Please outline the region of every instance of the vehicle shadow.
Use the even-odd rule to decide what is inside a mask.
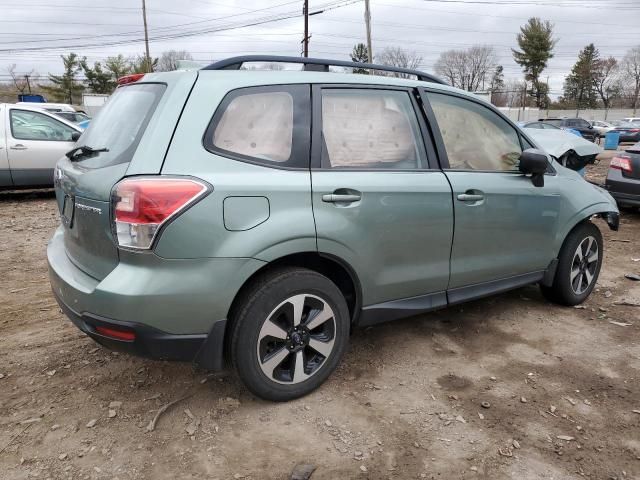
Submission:
[[[0,191],[0,202],[17,201],[39,200],[52,199],[55,197],[55,192],[51,187],[46,189],[38,189],[14,190]]]

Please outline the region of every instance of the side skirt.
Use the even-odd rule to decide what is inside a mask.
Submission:
[[[424,313],[447,306],[447,301],[446,292],[442,291],[420,296],[397,300],[371,305],[362,309],[358,324],[361,326],[368,326]]]
[[[449,305],[453,305],[475,299],[484,297],[539,282],[544,278],[545,270],[518,275],[506,278],[453,289],[447,291],[448,301]]]
[[[386,302],[372,305],[362,308],[358,323],[359,326],[367,326],[408,317],[424,313],[449,306],[507,291],[531,284],[552,280],[555,274],[556,263],[552,262],[547,270],[543,270],[492,281],[429,294]]]

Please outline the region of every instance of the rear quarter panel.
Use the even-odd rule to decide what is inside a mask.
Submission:
[[[315,227],[311,202],[311,182],[309,170],[288,170],[261,166],[224,157],[208,152],[203,145],[203,135],[219,103],[230,90],[247,86],[256,86],[255,79],[232,72],[224,76],[218,72],[200,72],[200,76],[185,107],[162,169],[162,174],[189,175],[203,179],[213,185],[213,192],[179,217],[164,230],[155,249],[156,254],[168,258],[229,257],[250,257],[265,261],[270,261],[288,254],[316,250]],[[268,218],[248,229],[232,231],[225,226],[224,211],[225,199],[231,197],[266,197],[268,202]]]

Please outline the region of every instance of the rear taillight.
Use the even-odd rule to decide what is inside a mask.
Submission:
[[[627,172],[632,172],[631,162],[631,158],[622,156],[617,156],[612,158],[610,164],[610,168],[617,169]]]
[[[186,209],[209,191],[206,184],[200,181],[188,178],[132,177],[119,182],[114,188],[112,196],[112,206],[113,218],[118,246],[137,249],[147,249],[151,248],[153,241],[161,227],[170,219]]]
[[[120,85],[125,85],[127,84],[136,82],[143,78],[145,74],[143,73],[135,73],[137,74],[132,74],[121,77],[117,79],[117,84]]]

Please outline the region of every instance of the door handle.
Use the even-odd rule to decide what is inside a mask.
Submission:
[[[480,201],[484,199],[484,195],[482,194],[470,194],[464,193],[466,194],[459,194],[456,198],[460,201],[471,202]]]
[[[322,195],[322,202],[333,203],[342,203],[340,202],[349,203],[356,202],[361,200],[361,195],[357,194],[326,194]]]
[[[11,145],[10,149],[15,150],[25,150],[28,148],[22,144],[17,144],[12,146]]]

